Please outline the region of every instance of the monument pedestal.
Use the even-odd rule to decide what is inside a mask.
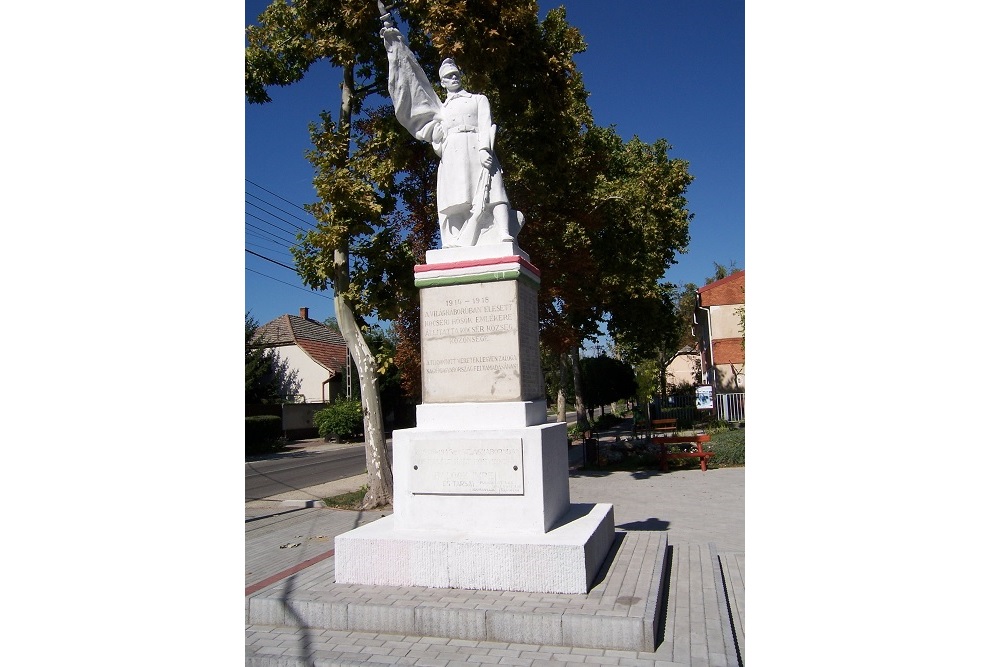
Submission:
[[[421,289],[422,381],[424,403],[417,409],[417,427],[393,432],[394,515],[335,537],[336,582],[345,583],[558,593],[586,593],[614,540],[613,508],[609,504],[571,505],[569,497],[566,423],[547,423],[539,353],[537,307],[538,270],[522,254],[499,257],[467,259],[415,267],[416,283]]]

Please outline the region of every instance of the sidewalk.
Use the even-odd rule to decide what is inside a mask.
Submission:
[[[570,494],[573,503],[612,502],[618,531],[665,531],[668,545],[667,600],[662,639],[654,652],[644,652],[442,638],[316,629],[286,622],[280,625],[248,625],[246,629],[246,664],[258,666],[390,664],[450,667],[457,664],[482,663],[542,666],[570,662],[658,667],[743,665],[744,468],[732,468],[706,471],[640,472],[570,471]],[[332,537],[381,517],[389,512],[352,512],[305,506],[307,501],[358,489],[366,480],[363,475],[246,505],[246,598],[281,588],[285,590],[332,575]],[[582,446],[576,445],[570,451],[571,467],[582,458]],[[407,589],[385,591],[387,599],[410,593]]]

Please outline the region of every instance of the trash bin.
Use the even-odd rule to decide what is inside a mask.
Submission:
[[[584,463],[588,466],[599,466],[598,440],[595,438],[588,438],[584,440]]]

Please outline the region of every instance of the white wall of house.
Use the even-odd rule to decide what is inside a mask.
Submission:
[[[330,378],[330,371],[315,361],[299,347],[294,345],[287,345],[275,348],[279,361],[288,363],[288,369],[297,373],[296,379],[297,389],[295,393],[303,395],[305,402],[320,402],[324,400],[330,401],[330,397],[323,395],[324,388],[322,384]]]
[[[697,385],[701,382],[700,363],[698,354],[681,354],[671,361],[667,368],[667,383],[671,385],[680,385],[684,384]]]
[[[741,339],[744,335],[740,325],[739,309],[743,307],[742,303],[732,305],[720,305],[708,307],[709,313],[707,317],[704,309],[699,309],[696,314],[698,321],[694,328],[701,350],[708,350],[713,342],[725,339]],[[727,362],[723,362],[713,356],[712,359],[715,363],[710,374],[704,374],[702,382],[712,382],[720,391],[733,392],[745,391],[744,363],[735,363],[735,369]],[[710,359],[706,353],[705,360]]]
[[[712,335],[713,339],[734,338],[741,338],[743,334],[740,329],[740,320],[738,312],[739,308],[743,307],[741,303],[734,305],[726,305],[710,306],[711,316]]]
[[[745,364],[739,363],[733,364],[716,364],[717,382],[717,386],[720,391],[728,393],[737,393],[745,391],[745,379],[744,368]]]

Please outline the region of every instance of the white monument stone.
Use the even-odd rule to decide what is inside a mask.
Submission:
[[[547,423],[539,349],[537,294],[541,274],[515,242],[524,218],[510,207],[493,150],[494,132],[487,98],[463,90],[457,64],[447,58],[439,71],[449,98],[442,103],[390,20],[381,31],[389,57],[389,84],[397,118],[415,137],[431,143],[442,160],[438,182],[438,208],[443,248],[427,252],[427,264],[415,267],[415,284],[420,289],[423,404],[417,407],[417,427],[393,431],[394,514],[335,538],[335,574],[338,583],[571,593],[587,593],[614,540],[613,507],[609,504],[570,504],[566,423]]]
[[[417,427],[393,432],[394,515],[334,538],[336,578],[339,583],[408,586],[430,586],[586,594],[614,539],[613,507],[609,504],[573,505],[569,499],[566,423],[547,423],[539,355],[537,312],[538,270],[520,255],[415,266],[415,282],[421,290],[423,404],[417,408]]]

